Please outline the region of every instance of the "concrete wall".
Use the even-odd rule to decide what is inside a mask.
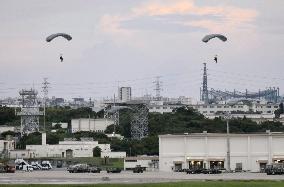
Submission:
[[[15,127],[7,126],[0,126],[0,133],[7,132],[5,131],[10,131],[15,132]]]
[[[122,158],[126,157],[126,152],[101,152],[101,158],[107,157],[112,158]]]
[[[72,119],[71,122],[71,129],[72,133],[74,133],[80,131],[89,131],[100,132],[104,132],[108,126],[114,123],[113,120],[107,119],[99,119],[85,118],[82,118],[78,119]]]

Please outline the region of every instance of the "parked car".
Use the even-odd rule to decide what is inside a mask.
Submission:
[[[42,165],[42,170],[48,170],[52,169],[52,166],[50,162],[48,161],[42,161],[41,167]]]
[[[15,169],[15,165],[8,164],[4,165],[5,164],[0,164],[0,173],[15,173],[16,167]]]
[[[8,163],[5,167],[6,174],[7,173],[15,173],[16,170],[15,165],[9,164]]]
[[[69,171],[69,173],[81,173],[90,172],[90,169],[88,165],[86,164],[77,164],[72,166],[71,166],[67,168],[67,171]]]
[[[280,175],[284,174],[284,163],[273,163],[275,164],[271,164],[267,165],[265,171],[267,175]]]
[[[108,168],[107,171],[107,173],[120,173],[121,171],[121,169],[119,168]]]
[[[95,167],[91,167],[90,170],[91,173],[100,173],[101,172],[101,168],[94,166]]]
[[[201,174],[202,173],[204,169],[202,168],[189,168],[191,169],[187,169],[186,172],[188,174]]]
[[[215,168],[210,168],[212,169],[203,169],[202,173],[205,174],[219,174],[223,172],[219,169]]]
[[[134,168],[133,169],[133,173],[143,173],[143,168],[139,165],[138,165]]]

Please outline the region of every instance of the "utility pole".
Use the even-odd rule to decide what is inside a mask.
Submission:
[[[224,117],[226,120],[226,124],[227,134],[226,138],[227,142],[226,141],[227,145],[227,171],[229,172],[231,171],[230,166],[230,160],[231,160],[230,156],[231,158],[230,153],[230,134],[229,123],[230,117],[231,119],[230,113],[226,113]]]

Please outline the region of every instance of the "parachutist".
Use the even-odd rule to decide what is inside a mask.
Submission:
[[[60,58],[61,62],[63,62],[63,58],[61,54]]]
[[[217,54],[214,58],[214,60],[217,64],[218,59],[217,58]]]

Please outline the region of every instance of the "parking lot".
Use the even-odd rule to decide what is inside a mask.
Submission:
[[[101,183],[149,183],[166,182],[170,182],[192,180],[284,180],[284,175],[267,175],[264,173],[233,173],[211,174],[188,174],[181,172],[174,173],[170,172],[153,172],[135,173],[128,171],[123,171],[120,173],[106,173],[104,170],[100,173],[70,173],[62,169],[63,170],[40,171],[26,172],[20,171],[16,171],[16,173],[0,173],[0,183],[5,184],[46,184],[44,183],[53,184],[85,184],[94,183],[92,184]]]

